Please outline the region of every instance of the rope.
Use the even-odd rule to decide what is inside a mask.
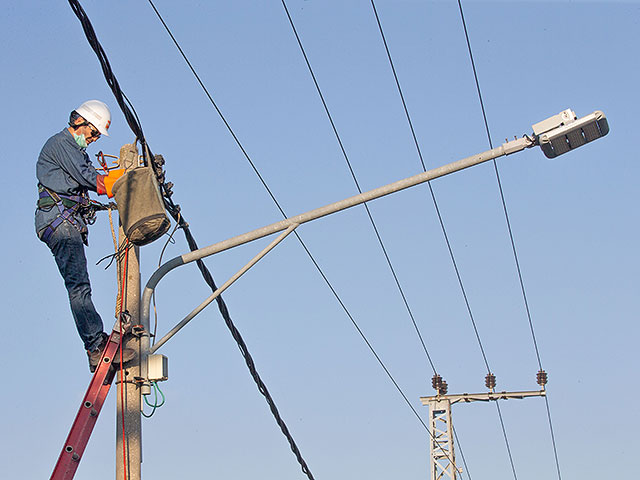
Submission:
[[[96,54],[101,65],[105,78],[113,93],[131,129],[141,144],[145,162],[150,164],[159,178],[163,177],[162,167],[155,162],[155,158],[147,144],[140,124],[133,108],[129,109],[131,104],[123,93],[111,68],[106,54],[99,42],[89,19],[78,0],[68,0],[69,4],[81,23],[87,40]],[[251,375],[255,382],[260,392],[265,398],[278,425],[285,436],[302,470],[310,480],[314,479],[310,471],[284,421],[280,415],[274,401],[260,377],[246,345],[239,332],[233,323],[228,310],[221,296],[216,299],[220,311],[227,326],[241,351]],[[171,200],[171,193],[165,184],[160,182],[164,197],[165,208],[183,230],[188,245],[191,251],[198,249],[197,244],[189,229],[188,224],[180,213],[180,207]],[[212,276],[202,260],[196,260],[197,265],[205,281],[214,292],[217,288]]]
[[[113,220],[112,212],[112,208],[109,208],[108,211],[109,220],[111,233],[112,233],[112,238],[114,246],[114,250],[117,254],[118,248],[117,241]]]

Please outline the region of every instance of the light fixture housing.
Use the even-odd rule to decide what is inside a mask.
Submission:
[[[569,109],[532,126],[533,131],[543,152],[547,158],[554,158],[560,155],[606,135],[609,131],[609,126],[606,117],[603,112],[599,111],[578,119],[573,111]]]

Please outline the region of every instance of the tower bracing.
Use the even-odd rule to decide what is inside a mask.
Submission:
[[[429,402],[430,428],[432,435],[430,439],[430,453],[431,457],[430,468],[430,480],[448,479],[453,480],[457,478],[457,470],[455,464],[455,460],[453,434],[451,416],[451,402],[447,399],[441,400],[433,400]]]

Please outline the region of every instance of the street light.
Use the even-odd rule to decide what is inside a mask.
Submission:
[[[553,158],[606,135],[609,131],[608,122],[603,112],[599,111],[578,119],[572,110],[568,109],[533,126],[534,134],[543,152],[547,158]]]
[[[300,225],[311,221],[364,203],[500,157],[512,154],[539,145],[548,158],[553,158],[594,140],[608,134],[609,127],[605,116],[600,110],[579,119],[572,110],[568,109],[533,126],[533,136],[526,135],[507,142],[500,146],[392,183],[304,213],[211,245],[187,253],[166,262],[155,271],[147,283],[141,298],[141,322],[145,329],[149,331],[150,307],[152,295],[159,281],[168,273],[175,268],[246,243],[280,232],[280,236],[275,239],[247,264],[190,313],[167,334],[150,347],[149,336],[143,336],[141,340],[142,350],[141,377],[147,379],[147,356],[155,352],[189,322],[227,288]],[[150,389],[146,383],[141,392],[146,395],[150,393]]]

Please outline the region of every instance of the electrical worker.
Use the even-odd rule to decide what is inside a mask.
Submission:
[[[39,196],[35,217],[35,226],[38,237],[50,248],[65,283],[75,324],[88,355],[90,371],[95,371],[107,342],[108,336],[103,330],[103,323],[93,304],[84,248],[88,243],[88,223],[93,223],[95,212],[92,208],[88,190],[113,198],[112,187],[116,180],[124,173],[124,169],[110,170],[107,175],[100,175],[93,166],[86,151],[87,146],[99,139],[101,135],[107,136],[111,120],[110,110],[102,101],[89,100],[70,113],[69,126],[47,140],[39,155],[36,166]],[[124,348],[123,355],[125,361],[133,357],[134,351]]]

